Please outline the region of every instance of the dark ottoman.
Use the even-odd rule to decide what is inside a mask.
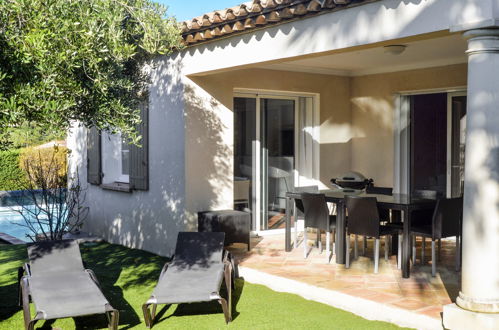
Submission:
[[[235,210],[222,210],[218,211],[210,211],[198,212],[198,232],[225,232],[225,245],[229,245],[233,243],[245,243],[248,247],[248,252],[250,249],[250,234],[251,218],[249,213]]]

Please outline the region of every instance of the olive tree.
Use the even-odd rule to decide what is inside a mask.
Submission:
[[[174,18],[166,16],[166,8],[149,0],[1,0],[0,5],[0,127],[15,127],[26,122],[35,123],[49,131],[65,131],[74,120],[91,127],[123,133],[136,142],[139,138],[133,127],[139,122],[139,104],[147,95],[146,87],[149,79],[145,66],[155,56],[169,53],[183,46],[179,27]]]

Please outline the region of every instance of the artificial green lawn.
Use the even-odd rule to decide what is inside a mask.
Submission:
[[[168,308],[158,307],[159,318],[153,329],[223,329],[227,327],[233,329],[393,329],[398,328],[390,323],[369,321],[350,313],[322,304],[304,299],[296,295],[275,292],[263,286],[246,283],[242,278],[237,280],[237,287],[233,297],[234,307],[233,322],[226,327],[221,307],[217,302],[208,303],[173,305]],[[120,310],[120,329],[145,329],[141,306],[148,298],[155,284],[161,268],[166,259],[147,252],[104,243],[94,245],[79,245],[87,268],[93,269],[102,286],[105,295],[114,307]],[[22,311],[17,305],[17,269],[26,259],[25,246],[0,245],[0,329],[23,329]],[[75,319],[63,319],[52,322],[39,321],[36,326],[48,329],[52,327],[63,329],[98,329],[107,327],[106,319],[103,314]]]

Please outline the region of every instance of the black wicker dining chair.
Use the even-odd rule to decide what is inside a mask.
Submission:
[[[348,214],[347,227],[346,252],[346,268],[350,268],[350,253],[349,249],[350,241],[350,235],[355,234],[354,256],[355,260],[358,256],[357,249],[357,235],[361,235],[374,238],[374,273],[378,273],[379,263],[379,253],[380,237],[385,236],[385,260],[388,260],[388,239],[389,235],[399,234],[400,229],[391,227],[380,224],[380,219],[378,210],[376,197],[345,196],[346,207]],[[400,260],[401,242],[399,239],[399,255],[398,260]]]
[[[421,210],[414,210],[411,214],[411,226],[422,227],[427,227],[431,225],[434,209],[425,209]],[[415,198],[432,199],[436,200],[444,197],[441,193],[435,190],[425,190],[417,189],[412,192],[411,197]],[[416,263],[416,235],[412,235],[411,238],[412,253],[411,254],[413,263]],[[426,241],[425,237],[422,237],[422,252],[421,263],[424,263],[425,255]],[[441,252],[441,239],[438,239],[438,249],[437,258],[440,258]]]
[[[423,238],[421,263],[424,263],[425,238],[431,238],[431,244],[432,277],[436,277],[437,258],[435,245],[437,240],[449,237],[456,237],[456,271],[458,271],[460,267],[460,241],[462,233],[463,200],[461,196],[457,198],[439,199],[437,203],[428,225],[426,222],[421,222],[422,224],[411,225],[410,231],[414,241],[416,236],[420,236]],[[413,254],[415,260],[416,254],[414,243],[413,245]]]
[[[301,198],[304,208],[304,258],[307,258],[308,254],[307,237],[307,228],[315,228],[318,232],[318,244],[322,253],[322,245],[320,237],[322,231],[326,232],[326,256],[329,263],[331,248],[331,240],[330,233],[333,232],[333,238],[336,226],[336,215],[330,215],[326,200],[324,194],[314,193],[302,193]]]
[[[295,233],[294,238],[294,247],[295,249],[298,245],[298,220],[300,219],[304,219],[304,208],[302,200],[297,198],[298,199],[294,199],[295,204],[294,205],[294,213],[293,211],[294,219],[294,229]],[[294,190],[295,192],[306,193],[317,193],[319,192],[319,188],[316,184],[315,186],[309,186],[295,187]]]
[[[366,188],[366,193],[369,194],[387,195],[389,196],[393,195],[393,188],[391,187],[386,187],[374,186],[373,184],[369,184]],[[386,209],[382,209],[378,208],[379,216],[381,221],[385,224],[390,222],[390,210]],[[367,248],[367,240],[365,236],[363,238],[363,255],[365,255],[365,252]]]

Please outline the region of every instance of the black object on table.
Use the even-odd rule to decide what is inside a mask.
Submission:
[[[250,249],[250,237],[251,217],[250,213],[234,210],[221,210],[217,211],[208,211],[198,212],[198,232],[225,232],[225,246],[229,245],[233,243],[243,243],[247,244],[248,252]]]
[[[411,214],[414,210],[434,209],[436,203],[436,199],[424,198],[411,198],[411,196],[404,194],[394,194],[390,196],[379,194],[368,194],[362,191],[348,192],[337,190],[321,190],[320,192],[325,194],[326,201],[337,205],[336,242],[336,263],[341,264],[345,264],[345,251],[346,227],[345,206],[344,197],[348,195],[370,197],[368,196],[377,197],[378,208],[383,209],[389,209],[398,211],[402,211],[403,229],[402,260],[402,277],[407,278],[410,276],[410,266],[411,244],[410,240]],[[285,251],[291,251],[291,212],[294,199],[301,199],[301,192],[290,191],[286,193]]]

